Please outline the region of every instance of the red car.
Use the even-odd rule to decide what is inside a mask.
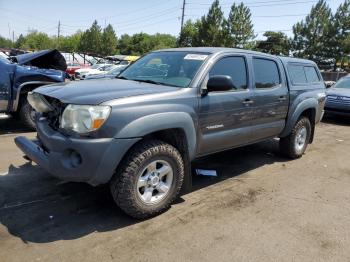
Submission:
[[[66,72],[71,78],[74,78],[75,72],[77,70],[81,68],[88,68],[91,66],[88,64],[70,63],[67,63],[67,67]]]

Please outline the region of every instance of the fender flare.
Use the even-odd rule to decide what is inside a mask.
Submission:
[[[135,120],[130,123],[123,128],[116,134],[115,138],[119,139],[126,138],[132,138],[143,137],[154,132],[160,131],[168,129],[178,128],[183,130],[185,134],[187,140],[189,157],[192,159],[194,158],[196,150],[196,131],[192,117],[188,113],[182,112],[167,112],[165,113],[159,113],[145,116]]]
[[[298,104],[292,115],[288,116],[286,124],[286,126],[280,135],[280,137],[284,137],[289,135],[299,118],[304,111],[310,109],[315,109],[317,112],[318,101],[314,98],[309,98],[305,100]]]

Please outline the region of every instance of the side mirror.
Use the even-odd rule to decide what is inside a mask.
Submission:
[[[326,88],[330,88],[336,83],[333,81],[326,81],[325,82],[324,81],[325,85]]]
[[[220,91],[228,91],[236,88],[234,85],[231,77],[227,75],[215,75],[211,77],[210,77],[207,83],[207,92]]]

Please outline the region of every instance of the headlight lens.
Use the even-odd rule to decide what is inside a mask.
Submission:
[[[81,134],[90,132],[99,129],[107,119],[111,111],[111,107],[107,106],[102,106],[80,105],[73,105],[71,104],[66,107],[61,118],[60,127],[64,129],[74,131]]]
[[[27,99],[29,103],[35,111],[43,113],[46,112],[52,111],[53,109],[51,105],[47,102],[43,96],[37,93],[31,92],[29,92],[27,96]]]

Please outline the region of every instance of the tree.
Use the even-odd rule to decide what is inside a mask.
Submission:
[[[153,50],[161,49],[166,48],[171,48],[176,46],[176,39],[174,36],[167,34],[162,34],[158,33],[154,35],[150,35],[145,33],[138,33],[131,36],[126,34],[122,35],[118,41],[118,49],[119,53],[126,55],[141,55]]]
[[[18,49],[22,48],[22,47],[24,44],[26,40],[24,36],[22,35],[24,34],[20,34],[14,45],[14,47]]]
[[[334,16],[333,29],[335,32],[336,37],[334,39],[334,54],[337,61],[342,65],[339,66],[343,67],[344,57],[350,53],[349,43],[350,29],[350,0],[345,0],[345,2],[339,6]]]
[[[63,37],[60,38],[59,46],[59,50],[61,51],[68,52],[77,52],[81,39],[83,33],[80,31],[79,31],[74,34],[69,36]]]
[[[272,54],[277,55],[284,55],[288,57],[291,46],[290,42],[286,34],[279,32],[268,31],[263,34],[266,38],[266,40],[260,41],[258,41],[256,48],[258,50],[263,52]]]
[[[24,43],[21,46],[22,50],[23,49],[42,50],[47,49],[53,48],[55,45],[53,40],[45,33],[40,32],[36,31],[33,31],[26,35]]]
[[[12,47],[12,43],[11,40],[5,38],[1,36],[0,37],[0,48],[10,48]]]
[[[89,29],[85,31],[81,37],[81,40],[79,46],[79,51],[80,51],[93,54],[97,54],[100,52],[101,48],[101,41],[102,39],[101,28],[98,24],[96,20],[95,20],[92,25]]]
[[[131,38],[131,36],[127,34],[122,34],[118,40],[117,47],[118,53],[122,54],[129,55],[132,53]]]
[[[178,41],[178,46],[181,47],[192,47],[197,46],[198,38],[198,32],[200,21],[192,22],[192,20],[187,20],[184,25],[180,34]]]
[[[238,5],[234,3],[231,7],[231,9],[227,20],[224,21],[224,32],[225,46],[230,47],[235,47],[244,48],[251,47],[250,43],[255,37],[253,28],[253,24],[251,18],[251,13],[249,8],[242,3]]]
[[[310,14],[307,15],[305,19],[293,26],[294,37],[293,42],[293,52],[295,56],[310,59],[314,61],[322,68],[328,68],[334,64],[334,53],[332,40],[335,36],[332,27],[332,15],[331,10],[325,0],[319,0],[317,4],[312,7]]]
[[[102,36],[102,40],[100,54],[101,54],[105,56],[110,55],[114,55],[116,51],[117,45],[117,37],[115,32],[111,24],[107,24],[109,25],[103,30]]]
[[[209,10],[207,15],[203,16],[198,24],[198,36],[196,39],[196,45],[201,46],[224,46],[223,35],[223,25],[224,19],[222,10],[219,4],[219,0],[214,0],[214,1]]]

